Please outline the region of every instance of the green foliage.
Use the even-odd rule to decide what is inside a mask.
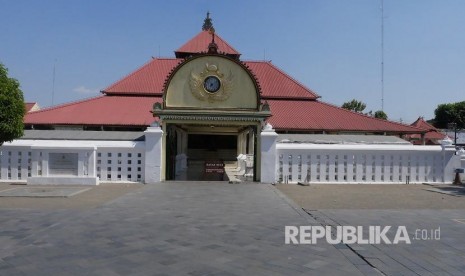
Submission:
[[[381,110],[379,110],[374,113],[374,117],[380,119],[387,120],[388,118],[387,114],[383,111]]]
[[[465,128],[465,101],[460,102],[443,104],[438,105],[435,111],[434,126],[438,128],[442,128],[444,129],[448,128],[448,123],[457,123],[457,128],[461,129]]]
[[[366,104],[360,101],[354,99],[348,102],[343,103],[342,108],[357,112],[362,113],[366,107]]]
[[[22,136],[24,127],[23,122],[23,118],[25,114],[25,107],[23,94],[19,87],[19,82],[15,79],[8,77],[8,70],[0,62],[0,145],[7,141],[11,141]]]
[[[342,108],[360,113],[363,113],[366,107],[366,104],[360,101],[353,99],[352,100],[347,102],[343,103]],[[387,114],[384,111],[380,110],[376,111],[373,115],[373,110],[367,111],[369,112],[364,113],[365,115],[381,119],[387,120],[388,118]]]

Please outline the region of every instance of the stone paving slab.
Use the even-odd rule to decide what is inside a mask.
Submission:
[[[353,250],[386,275],[465,275],[465,223],[460,223],[461,219],[465,219],[465,210],[331,210],[327,210],[315,210],[307,211],[315,217],[329,218],[341,225],[362,226],[366,228],[371,225],[390,226],[394,227],[405,226],[408,231],[412,244],[401,244],[393,245],[386,244],[351,246]],[[440,239],[424,239],[418,234],[425,228],[428,232],[440,228]]]
[[[316,221],[291,204],[272,185],[258,184],[238,184],[190,182],[168,182],[145,186],[94,209],[78,210],[63,209],[58,210],[10,209],[0,210],[0,275],[296,275],[372,275],[377,272],[370,266],[361,264],[356,256],[325,243],[316,245],[284,245],[284,226],[289,225],[303,225],[316,224]]]
[[[415,184],[411,185],[401,184],[314,184],[308,186],[304,186],[284,184],[279,184],[275,186],[303,208],[312,210],[329,209],[366,209],[370,210],[377,209],[397,209],[401,210],[412,209],[460,209],[465,210],[465,201],[463,196],[455,196],[428,191],[426,189],[436,188],[442,190],[459,188],[462,186],[442,185],[427,185]]]
[[[425,189],[425,190],[433,192],[445,194],[454,196],[465,197],[465,186],[461,186],[463,185],[459,186],[446,186],[444,187],[438,186],[431,188]]]
[[[48,188],[40,187],[19,187],[0,191],[0,197],[67,197],[71,197],[89,190],[92,188],[76,188],[54,187],[46,187]]]

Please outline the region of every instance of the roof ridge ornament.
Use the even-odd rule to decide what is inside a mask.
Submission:
[[[218,54],[218,46],[215,42],[215,30],[212,26],[208,31],[210,35],[211,33],[212,39],[211,43],[208,46],[208,53],[211,54]]]
[[[210,18],[210,14],[208,10],[206,18],[205,17],[204,22],[202,28],[203,31],[208,31],[213,28],[212,19]]]
[[[210,12],[207,12],[207,15],[205,19],[202,27],[202,31],[208,31],[208,33],[212,36],[212,40],[209,44],[207,53],[210,54],[218,54],[218,46],[215,42],[215,30],[212,23],[212,19],[210,17]]]

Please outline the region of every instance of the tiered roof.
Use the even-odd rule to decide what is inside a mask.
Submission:
[[[214,35],[214,40],[217,45],[219,52],[227,55],[234,58],[239,58],[240,53],[219,36],[217,34],[213,34],[207,30],[203,30],[198,34],[178,49],[175,53],[176,58],[184,58],[196,53],[207,52],[208,46],[212,41],[212,35]]]
[[[282,100],[268,100],[273,115],[269,120],[271,124],[275,129],[283,131],[316,132],[322,131],[331,133],[336,132],[346,132],[393,133],[411,133],[418,132],[419,129],[398,123],[380,119],[374,118],[370,116],[348,110],[326,103],[320,101]]]
[[[103,95],[98,97],[45,109],[27,114],[25,118],[25,125],[77,125],[148,126],[155,120],[150,112],[154,103],[162,101],[163,85],[170,72],[186,57],[194,55],[207,50],[212,38],[211,32],[202,31],[174,52],[177,58],[154,58],[138,69],[103,90]],[[415,126],[409,126],[385,120],[376,119],[362,114],[342,109],[336,106],[319,101],[319,95],[313,91],[297,81],[268,61],[243,61],[256,77],[261,87],[261,96],[263,101],[268,101],[271,107],[272,117],[268,120],[278,131],[317,132],[323,131],[330,132],[338,132],[417,133],[426,131]],[[219,36],[215,34],[215,42],[220,53],[226,53],[229,57],[238,58],[240,53]]]
[[[164,58],[154,58],[141,67],[103,90],[102,93],[109,95],[139,95],[162,96],[164,81],[173,68],[182,61],[182,59]]]
[[[148,126],[155,121],[151,112],[153,104],[162,100],[160,97],[128,96],[108,96],[105,95],[43,109],[39,111],[28,113],[25,118],[26,125],[79,125],[102,126]]]
[[[423,130],[426,132],[424,138],[427,144],[435,144],[439,143],[437,141],[441,140],[447,137],[447,135],[442,133],[436,128],[427,122],[425,121],[423,117],[419,117],[415,122],[410,125],[412,126]],[[422,143],[421,138],[421,134],[412,134],[407,136],[407,138],[413,142],[415,144],[420,144]]]

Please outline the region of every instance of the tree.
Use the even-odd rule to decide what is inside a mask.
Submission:
[[[379,110],[374,113],[374,117],[380,119],[387,120],[388,118],[387,114],[383,111],[381,110]]]
[[[19,87],[19,83],[16,79],[8,77],[8,71],[2,63],[0,63],[0,146],[7,141],[11,141],[22,136],[24,127],[23,120],[25,113],[25,107],[23,94]]]
[[[360,101],[354,99],[349,102],[347,102],[343,103],[342,108],[357,112],[362,113],[366,107],[366,104]]]
[[[458,128],[462,129],[465,128],[465,101],[460,102],[441,104],[437,107],[435,111],[434,126],[438,128],[444,128],[442,129],[448,128],[448,123],[456,123]]]

